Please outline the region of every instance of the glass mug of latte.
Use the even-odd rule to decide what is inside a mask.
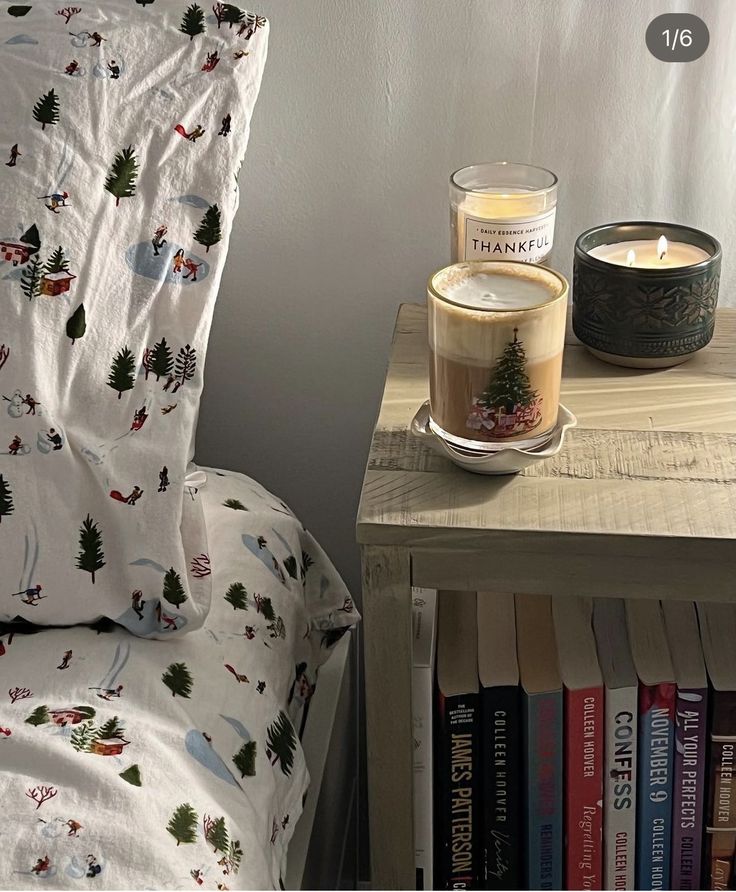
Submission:
[[[494,451],[512,446],[527,450],[548,442],[557,423],[569,285],[561,274],[535,264],[498,261],[469,261],[451,265],[432,276],[428,285],[428,324],[430,360],[430,428],[453,446],[481,452]]]

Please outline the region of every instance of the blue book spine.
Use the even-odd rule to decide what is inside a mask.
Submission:
[[[562,690],[525,696],[524,723],[525,801],[524,829],[526,840],[526,888],[540,890],[561,890],[563,886],[563,715]]]
[[[636,851],[636,888],[642,890],[662,890],[670,888],[675,720],[675,707],[676,687],[669,682],[656,685],[639,685],[639,728]]]

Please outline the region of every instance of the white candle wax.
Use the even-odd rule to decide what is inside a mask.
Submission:
[[[590,256],[616,265],[650,269],[679,268],[693,265],[708,259],[712,255],[697,246],[682,242],[668,242],[664,256],[660,257],[657,240],[633,240],[597,246],[588,252]],[[631,251],[635,252],[633,262],[630,255]]]

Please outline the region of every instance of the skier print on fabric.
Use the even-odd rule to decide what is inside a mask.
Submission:
[[[34,631],[0,625],[0,668],[5,687],[0,690],[0,788],[3,792],[3,855],[0,859],[0,888],[37,889],[42,885],[66,889],[282,889],[286,848],[303,807],[309,777],[300,738],[319,670],[339,638],[359,619],[344,585],[317,543],[282,502],[246,476],[208,470],[201,500],[212,541],[212,607],[202,627],[173,642],[148,642],[111,623]],[[150,598],[174,611],[182,596],[182,577],[175,568],[165,572],[159,597],[138,590],[130,598],[147,619]],[[90,535],[85,574],[107,557],[107,530],[101,529],[101,543]],[[109,568],[97,568],[96,588]],[[94,516],[84,530],[92,532]]]
[[[236,5],[119,0],[84,0],[75,6],[12,5],[0,13],[0,66],[13,89],[0,92],[0,299],[3,309],[0,356],[0,621],[22,620],[44,625],[90,623],[107,616],[139,636],[166,638],[191,632],[202,624],[210,605],[211,577],[199,485],[188,485],[210,323],[238,201],[237,176],[242,164],[267,51],[268,22]]]

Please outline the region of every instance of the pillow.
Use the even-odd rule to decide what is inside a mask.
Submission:
[[[209,558],[195,477],[188,480],[208,332],[238,197],[236,177],[242,162],[266,56],[267,21],[232,4],[201,5],[147,0],[82,0],[79,6],[19,3],[0,9],[1,120],[0,219],[0,620],[24,619],[39,624],[74,624],[109,617],[142,636],[165,637],[200,627],[209,607]]]

